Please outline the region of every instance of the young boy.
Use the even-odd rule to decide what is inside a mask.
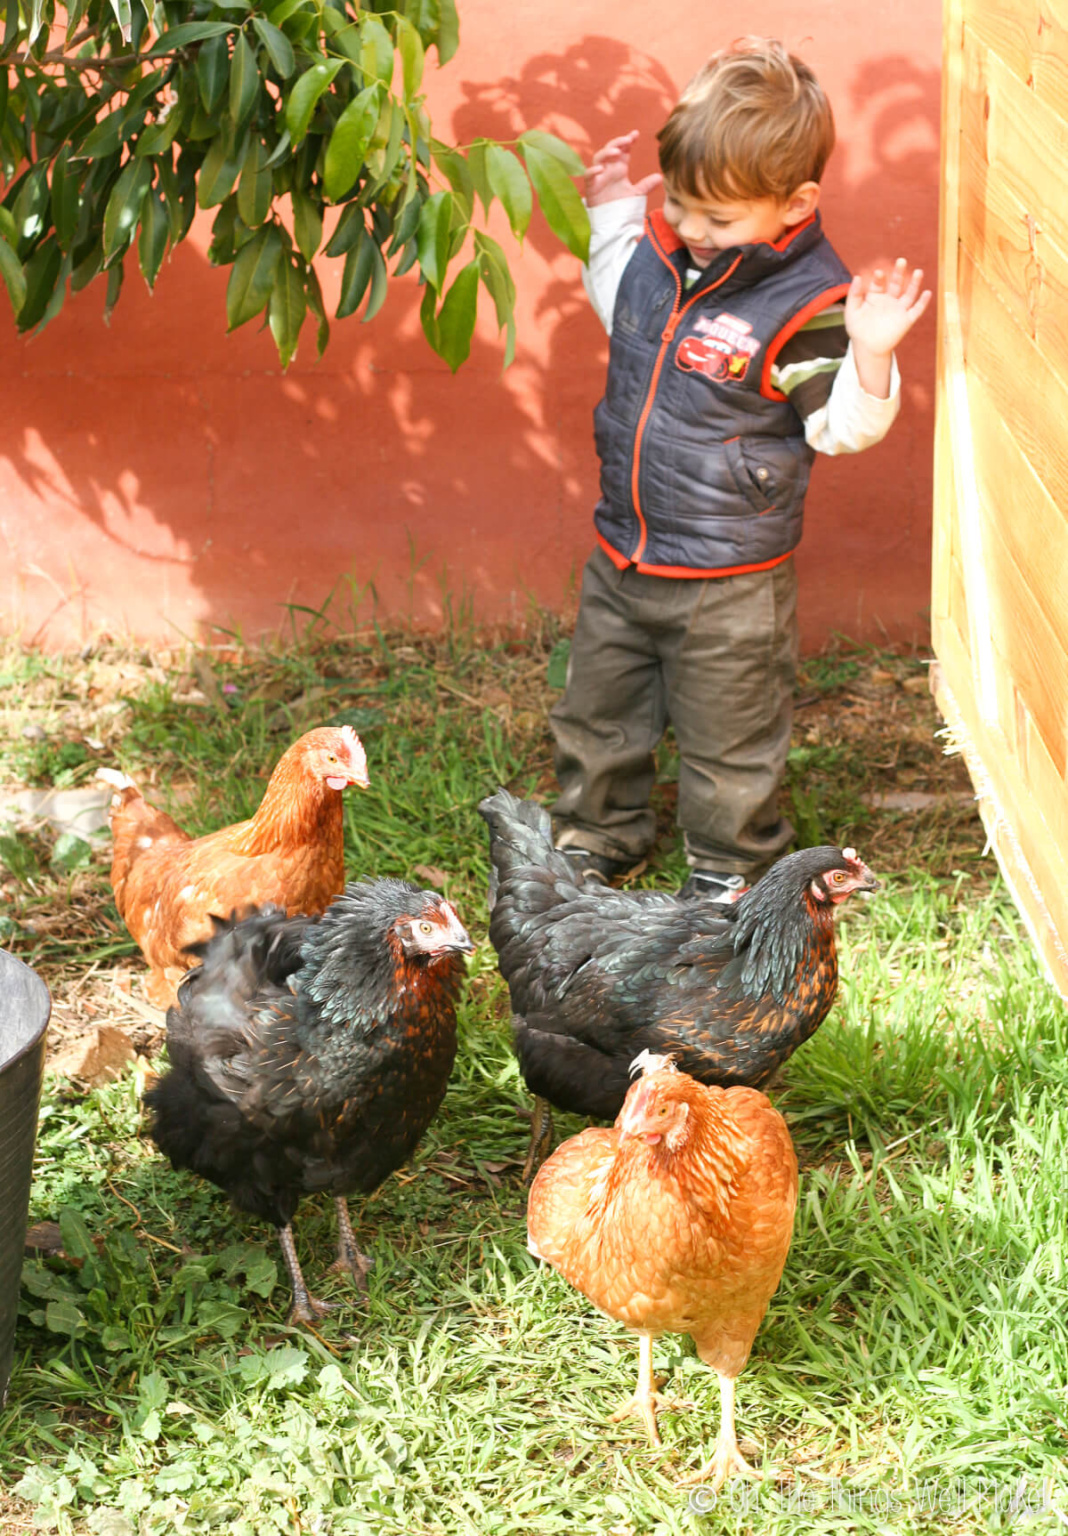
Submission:
[[[655,840],[655,818],[649,807],[656,746],[670,721],[680,749],[678,816],[691,873],[680,894],[729,902],[790,844],[794,832],[777,805],[790,736],[797,653],[795,549],[813,454],[860,451],[883,438],[899,410],[900,382],[892,353],[931,299],[902,258],[887,276],[852,277],[821,232],[819,181],[835,140],[832,111],[810,68],[774,41],[748,38],[715,55],[689,86],[658,136],[662,173],[631,183],[628,157],[636,132],[613,140],[596,154],[585,187],[593,233],[584,286],[611,339],[606,394],[594,413],[602,495],[594,514],[598,546],[586,565],[565,693],[551,713],[561,794],[554,808],[558,843],[587,879],[604,883],[636,867]],[[664,209],[645,219],[645,196],[663,179]]]

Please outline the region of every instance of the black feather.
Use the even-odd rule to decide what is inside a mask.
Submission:
[[[815,904],[808,893],[813,880],[847,864],[838,848],[808,849],[783,859],[735,906],[679,899],[669,893],[629,892],[579,884],[567,858],[552,847],[551,826],[544,809],[501,790],[478,806],[490,829],[490,856],[499,886],[489,929],[512,1000],[515,1050],[530,1091],[567,1110],[610,1118],[617,1113],[627,1092],[629,1063],[643,1050],[675,1054],[680,1069],[711,1085],[760,1085],[819,1026],[834,1001],[837,977],[832,906]]]

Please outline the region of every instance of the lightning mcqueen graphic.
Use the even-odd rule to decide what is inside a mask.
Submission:
[[[684,339],[677,350],[675,361],[677,366],[684,371],[698,372],[711,379],[741,382],[745,377],[751,360],[760,349],[760,343],[751,336],[752,325],[734,316],[722,313],[714,320],[699,319],[694,333]]]

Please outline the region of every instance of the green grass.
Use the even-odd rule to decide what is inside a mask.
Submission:
[[[1047,1489],[1059,1510],[1068,1507],[1068,1243],[1063,1194],[1068,1163],[1068,1015],[1046,984],[990,872],[957,850],[960,874],[881,864],[888,886],[840,924],[842,985],[834,1015],[789,1064],[777,1100],[790,1122],[802,1163],[802,1195],[788,1267],[738,1387],[738,1427],[750,1459],[778,1475],[759,1487],[731,1485],[714,1508],[693,1507],[679,1480],[706,1460],[717,1424],[717,1384],[684,1338],[663,1337],[654,1351],[671,1393],[693,1405],[662,1413],[663,1450],[646,1447],[637,1422],[607,1423],[634,1385],[636,1341],[527,1255],[518,1171],[527,1131],[515,1108],[526,1101],[509,1048],[507,998],[485,938],[485,838],[473,804],[502,779],[521,791],[548,784],[543,715],[532,705],[555,636],[524,646],[404,646],[395,638],[341,659],[338,650],[217,665],[217,678],[239,686],[242,708],[181,708],[166,685],[131,695],[121,746],[124,765],[195,786],[182,817],[212,825],[253,808],[278,748],[308,719],[293,702],[319,686],[318,711],[379,710],[365,733],[374,788],[348,800],[348,847],[353,872],[409,874],[419,862],[437,869],[480,942],[461,1009],[459,1059],[444,1106],[412,1164],[353,1210],[362,1244],[376,1259],[366,1302],[325,1271],[335,1241],[329,1202],[307,1201],[297,1216],[298,1250],[318,1291],[345,1304],[316,1334],[286,1328],[284,1271],[271,1234],[191,1177],[175,1175],[142,1138],[136,1074],[85,1096],[50,1078],[42,1111],[32,1219],[60,1218],[70,1261],[28,1261],[11,1399],[0,1417],[0,1471],[46,1528],[121,1536],[190,1532],[472,1533],[715,1533],[1009,1531]],[[86,913],[70,934],[19,929],[23,951],[59,977],[77,973],[109,937],[99,864],[70,877]],[[69,888],[42,855],[22,917]],[[676,879],[679,855],[668,838],[647,879]],[[1060,1530],[1065,1515],[1038,1511],[1024,1529]]]

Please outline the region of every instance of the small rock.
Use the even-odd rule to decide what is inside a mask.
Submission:
[[[908,693],[915,695],[926,694],[930,692],[928,675],[906,678],[902,685],[904,690]]]
[[[29,724],[23,727],[21,734],[24,739],[31,741],[42,742],[47,740],[47,732],[38,724]]]
[[[125,1031],[113,1025],[99,1025],[88,1030],[82,1038],[59,1053],[51,1063],[53,1070],[62,1075],[96,1087],[116,1078],[135,1060],[135,1052]]]

